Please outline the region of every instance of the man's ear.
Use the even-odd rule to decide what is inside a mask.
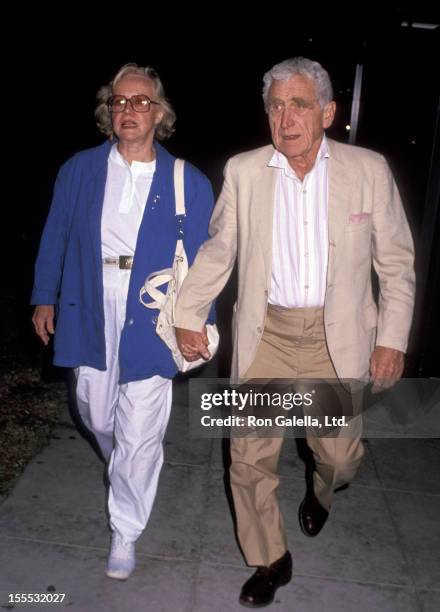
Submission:
[[[325,129],[331,126],[333,122],[335,116],[336,108],[336,102],[332,101],[325,105],[325,106],[323,110],[323,128]]]

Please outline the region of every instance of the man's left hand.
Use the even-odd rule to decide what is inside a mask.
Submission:
[[[376,346],[370,358],[370,372],[373,383],[372,391],[373,393],[390,388],[401,378],[404,367],[404,353],[398,350],[392,348],[381,346]]]

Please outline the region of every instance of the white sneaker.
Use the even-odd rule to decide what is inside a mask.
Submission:
[[[112,536],[111,548],[107,563],[106,574],[108,577],[120,580],[126,580],[134,570],[136,564],[135,553],[135,546],[134,542],[125,541],[119,533],[114,532]]]

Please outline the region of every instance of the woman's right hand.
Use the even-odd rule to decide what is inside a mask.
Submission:
[[[208,349],[208,345],[209,343],[205,326],[201,332],[176,327],[175,329],[177,342],[179,349],[186,360],[190,362],[195,361],[201,357],[207,361],[212,356]]]
[[[32,320],[36,333],[45,345],[47,345],[49,341],[49,334],[53,335],[55,330],[54,327],[54,305],[37,305],[35,308]]]

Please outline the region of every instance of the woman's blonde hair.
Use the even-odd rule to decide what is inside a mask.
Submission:
[[[161,121],[156,127],[155,137],[159,140],[164,140],[168,138],[173,134],[176,117],[174,110],[166,96],[162,83],[156,71],[150,67],[142,67],[134,63],[128,63],[123,65],[108,85],[102,86],[97,93],[98,104],[95,110],[95,117],[99,130],[107,136],[111,136],[113,132],[111,116],[106,103],[113,93],[113,88],[120,79],[129,74],[139,75],[149,79],[153,82],[155,89],[155,101],[159,102],[164,113]]]

